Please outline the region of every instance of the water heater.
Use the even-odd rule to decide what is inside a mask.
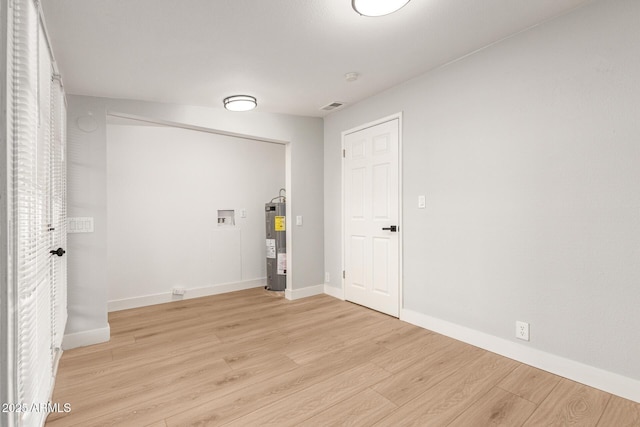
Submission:
[[[285,210],[286,204],[282,202],[265,203],[266,246],[266,256],[267,282],[266,289],[274,291],[284,291],[286,287],[286,272],[287,268],[286,251],[286,221]]]

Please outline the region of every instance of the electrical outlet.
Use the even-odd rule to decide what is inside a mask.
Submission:
[[[516,321],[516,338],[527,341],[529,341],[529,333],[530,327],[529,323],[524,322],[520,321]]]
[[[329,283],[330,281],[330,274],[329,272],[325,272],[325,283]]]
[[[186,289],[181,287],[174,287],[172,290],[172,295],[178,296],[182,296],[186,293]]]

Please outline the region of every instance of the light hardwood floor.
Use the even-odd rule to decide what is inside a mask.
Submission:
[[[253,288],[249,290],[111,313],[109,319],[112,336],[111,342],[64,352],[60,364],[52,402],[71,403],[71,413],[51,413],[45,426],[147,426],[156,427],[220,425],[243,426],[319,426],[338,425],[361,426],[548,426],[640,426],[640,405],[403,322],[368,309],[323,295],[287,302],[281,294]]]

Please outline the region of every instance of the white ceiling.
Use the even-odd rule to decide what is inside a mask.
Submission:
[[[564,13],[590,0],[413,0],[397,13],[379,18],[361,17],[353,11],[348,0],[41,0],[56,59],[68,93],[96,96],[165,102],[222,108],[222,98],[234,94],[248,94],[258,97],[259,111],[311,116],[327,115],[320,108],[334,101],[351,104],[539,23]],[[361,78],[351,83],[345,81],[344,73],[357,72]]]

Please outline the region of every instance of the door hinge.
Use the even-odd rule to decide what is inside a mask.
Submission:
[[[343,158],[346,158],[346,149],[344,149],[342,150]]]
[[[347,278],[346,277],[346,273],[345,270],[343,270],[342,275],[343,279]]]

